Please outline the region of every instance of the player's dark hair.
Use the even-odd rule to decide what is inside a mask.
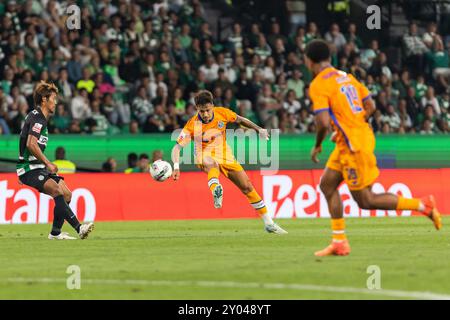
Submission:
[[[131,168],[136,166],[138,158],[138,155],[136,153],[132,152],[133,153],[129,153],[127,157],[128,167],[130,167]]]
[[[195,94],[194,101],[197,106],[200,106],[208,104],[213,104],[214,99],[212,94],[210,91],[206,90],[201,90],[196,95]]]
[[[139,160],[144,159],[149,159],[149,158],[148,154],[144,153],[142,153],[141,155],[140,153]]]
[[[307,57],[315,63],[319,63],[324,61],[328,61],[330,59],[331,55],[330,49],[328,45],[325,41],[321,40],[313,40],[306,46],[305,53]]]
[[[42,105],[41,104],[44,97],[48,100],[52,93],[58,94],[58,90],[55,84],[46,82],[44,81],[40,81],[37,85],[34,91],[33,96],[34,102],[36,106]]]

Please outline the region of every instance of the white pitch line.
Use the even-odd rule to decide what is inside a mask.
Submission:
[[[372,290],[368,289],[349,287],[329,286],[305,284],[266,283],[244,282],[220,281],[182,281],[160,280],[143,280],[121,279],[81,279],[81,283],[104,285],[131,285],[154,286],[184,286],[207,287],[238,288],[254,288],[284,290],[311,291],[341,293],[352,293],[402,298],[433,300],[450,300],[450,295],[430,292],[406,291],[399,290],[379,289]],[[41,283],[65,283],[68,279],[60,278],[7,278],[5,282],[22,283],[32,282]]]

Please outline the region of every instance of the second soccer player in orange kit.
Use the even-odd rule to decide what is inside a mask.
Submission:
[[[371,191],[371,187],[379,175],[374,151],[375,147],[375,139],[373,131],[367,121],[375,110],[375,106],[368,89],[350,74],[338,70],[331,66],[331,59],[330,50],[326,42],[319,40],[314,40],[307,45],[305,53],[305,64],[313,74],[314,78],[310,86],[310,96],[313,103],[317,128],[316,143],[311,152],[311,157],[314,162],[318,162],[317,156],[322,150],[321,145],[327,134],[330,122],[335,133],[333,139],[336,143],[336,147],[330,156],[320,182],[320,188],[326,198],[331,216],[332,236],[332,243],[324,249],[315,253],[316,256],[339,255],[348,255],[350,251],[349,243],[346,237],[342,203],[338,190],[339,185],[345,180],[354,199],[361,209],[407,210],[419,211],[431,219],[438,231],[441,227],[441,218],[432,195],[419,199],[409,199],[389,193],[376,194]]]
[[[203,170],[208,176],[208,185],[212,193],[215,208],[221,208],[223,199],[223,189],[219,179],[220,173],[232,181],[242,192],[247,198],[249,202],[261,217],[264,222],[266,231],[270,233],[281,234],[288,233],[272,221],[264,202],[253,186],[250,180],[241,165],[236,161],[230,148],[226,142],[226,127],[227,123],[236,123],[244,127],[256,130],[263,138],[269,139],[268,132],[247,119],[226,108],[213,106],[213,96],[210,91],[202,90],[194,97],[197,113],[186,124],[178,138],[177,142],[172,151],[172,160],[174,164],[174,169],[173,176],[174,180],[178,180],[180,176],[179,164],[180,152],[181,148],[187,145],[190,141],[194,141],[194,155],[199,168]]]

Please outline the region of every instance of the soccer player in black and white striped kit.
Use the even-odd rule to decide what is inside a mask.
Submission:
[[[69,206],[71,198],[71,193],[64,181],[64,178],[56,174],[58,170],[57,166],[48,160],[44,153],[48,140],[48,134],[47,123],[50,116],[54,114],[56,105],[58,90],[54,84],[41,81],[37,86],[33,94],[35,109],[27,115],[20,135],[19,152],[19,160],[16,167],[18,176],[20,182],[36,189],[40,192],[51,196],[55,200],[54,218],[51,232],[48,236],[49,239],[66,240],[72,240],[76,238],[61,230],[65,220],[75,229],[81,239],[86,239],[94,227],[94,223],[87,223],[81,224]]]

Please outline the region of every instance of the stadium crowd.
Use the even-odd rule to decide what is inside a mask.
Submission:
[[[0,2],[0,134],[19,134],[27,112],[33,107],[33,88],[39,80],[52,80],[60,91],[56,112],[49,125],[50,133],[83,133],[100,134],[169,132],[181,127],[194,114],[193,95],[199,88],[213,91],[217,105],[223,105],[269,129],[278,128],[284,133],[302,133],[315,131],[308,89],[312,76],[305,67],[302,54],[308,42],[319,37],[329,41],[333,54],[332,64],[342,70],[350,72],[365,83],[372,93],[378,109],[370,121],[375,132],[386,133],[400,133],[415,132],[425,134],[450,131],[450,72],[449,57],[450,41],[438,33],[435,24],[430,23],[425,33],[419,34],[417,25],[412,23],[401,40],[403,47],[403,69],[391,64],[377,40],[364,44],[354,23],[343,28],[337,24],[331,24],[323,35],[314,21],[299,27],[291,34],[281,34],[279,22],[271,21],[267,29],[256,23],[248,25],[233,23],[231,35],[218,42],[204,16],[204,9],[199,0],[144,1],[130,0],[65,1],[43,0],[13,1]],[[73,3],[79,4],[81,9],[81,30],[68,30],[64,17],[67,6]]]

